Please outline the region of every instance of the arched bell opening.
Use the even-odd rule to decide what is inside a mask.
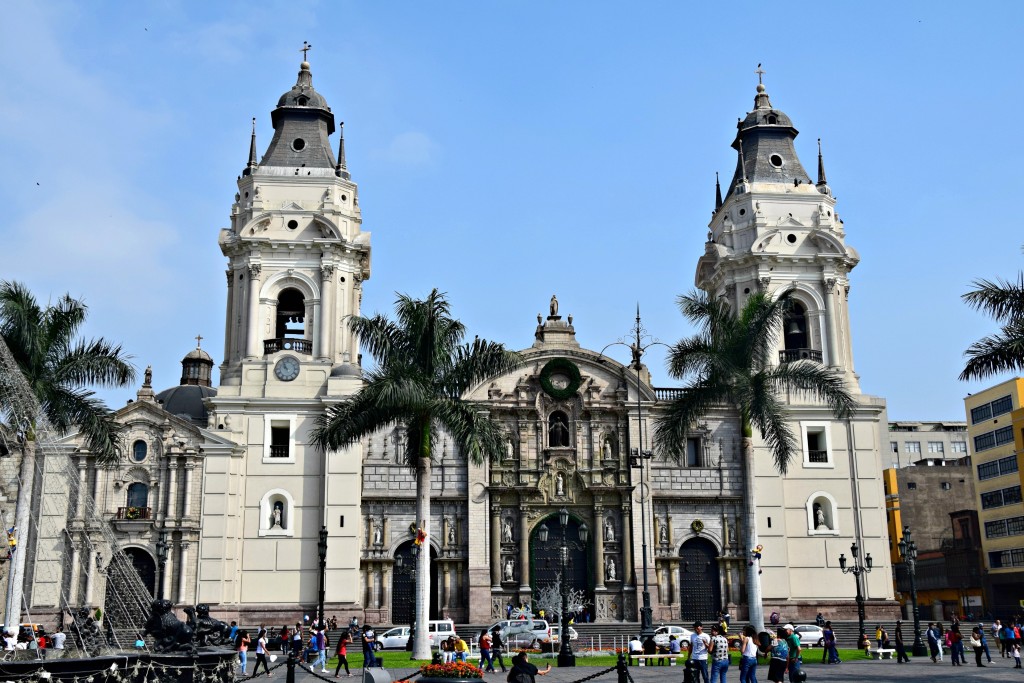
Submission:
[[[280,292],[277,303],[276,314],[276,338],[280,339],[289,338],[305,338],[305,299],[301,292],[293,288],[286,288]]]

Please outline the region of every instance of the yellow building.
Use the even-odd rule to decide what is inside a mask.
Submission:
[[[987,571],[986,584],[989,611],[997,616],[1007,616],[1019,612],[1024,598],[1024,505],[1022,501],[1022,471],[1024,462],[1024,378],[1015,378],[964,399],[972,454],[973,473],[977,495],[984,565]]]

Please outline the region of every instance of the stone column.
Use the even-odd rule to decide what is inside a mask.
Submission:
[[[80,557],[81,549],[81,543],[75,541],[70,542],[71,550],[71,576],[69,588],[68,601],[69,605],[75,605],[79,602],[78,598],[81,575]]]
[[[452,592],[452,566],[447,562],[442,562],[440,565],[443,579],[442,586],[441,604],[442,608],[448,608],[453,606],[451,598]]]
[[[594,530],[594,551],[593,559],[595,570],[595,589],[600,590],[604,589],[605,585],[604,548],[604,510],[603,506],[595,505],[592,526]]]
[[[381,570],[381,603],[382,609],[387,609],[390,604],[389,577],[391,566],[387,564],[383,564]],[[390,612],[387,618],[390,619]]]
[[[520,520],[519,555],[518,567],[520,578],[520,590],[525,591],[530,591],[529,550],[529,520],[524,507],[520,504]]]
[[[185,462],[184,495],[184,499],[182,517],[188,518],[191,514],[192,494],[193,471],[195,467],[195,463],[189,460]]]
[[[834,303],[836,278],[826,278],[824,282],[825,286],[826,332],[825,330],[826,342],[826,349],[828,354],[827,363],[830,366],[836,367],[840,365],[836,356],[836,332]]]
[[[312,357],[315,358],[319,356],[319,335],[320,323],[319,318],[320,302],[320,298],[311,298],[304,301],[304,319],[303,338],[309,341],[312,352]]]
[[[499,589],[501,584],[501,506],[498,504],[491,504],[490,533],[490,568],[492,588]]]
[[[76,503],[76,518],[79,520],[84,520],[85,510],[85,501],[87,485],[87,477],[88,473],[87,468],[87,458],[84,454],[79,457],[78,463],[79,475],[79,488],[78,497]]]
[[[168,486],[166,496],[166,517],[172,519],[177,516],[177,464],[173,458],[168,463]]]
[[[96,566],[96,554],[92,549],[91,543],[85,542],[86,552],[86,584],[85,589],[84,604],[89,605],[93,604],[93,597],[95,580]]]
[[[192,604],[187,599],[186,588],[187,590],[187,581],[186,577],[188,572],[188,552],[190,544],[186,541],[180,542],[180,566],[178,575],[178,579],[177,596],[178,594],[177,604]],[[186,473],[190,473],[189,469]]]
[[[161,579],[162,579],[163,589],[161,595],[163,599],[171,600],[172,590],[172,578],[174,575],[174,563],[173,542],[169,542],[168,554],[166,562],[163,569]]]
[[[317,357],[328,360],[334,361],[331,345],[331,334],[333,327],[333,278],[335,267],[330,264],[323,264],[321,268],[321,286],[319,328],[319,344],[317,352]]]
[[[634,564],[632,540],[632,517],[631,506],[627,503],[622,510],[623,521],[622,527],[623,571],[622,586],[631,586],[635,584],[634,580],[635,569]]]
[[[255,263],[248,266],[249,282],[247,308],[247,323],[246,356],[252,358],[263,356],[260,334],[259,297],[261,264]]]
[[[234,271],[230,268],[225,271],[227,283],[226,312],[224,339],[224,353],[223,357],[225,364],[231,358],[232,344],[232,318],[235,313],[234,302]]]
[[[673,558],[666,563],[666,570],[668,574],[668,587],[669,599],[664,602],[672,604],[682,604],[678,592],[678,560]]]

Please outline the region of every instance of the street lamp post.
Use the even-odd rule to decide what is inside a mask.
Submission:
[[[848,568],[846,556],[842,552],[838,560],[843,574],[853,574],[856,582],[856,600],[858,608],[859,634],[858,647],[864,639],[865,633],[865,620],[864,597],[861,588],[861,575],[872,571],[873,563],[870,553],[866,554],[861,562],[858,545],[854,542],[851,546],[851,553],[854,564]]]
[[[650,339],[642,325],[638,304],[633,331],[634,342],[628,344],[624,341],[614,342],[606,346],[621,345],[630,348],[632,355],[632,366],[636,372],[638,439],[637,448],[631,449],[631,467],[641,467],[641,504],[642,578],[642,605],[640,609],[640,637],[643,642],[654,635],[651,600],[648,584],[646,501],[644,500],[646,463],[653,455],[652,451],[643,449],[643,429],[641,383],[642,356],[651,347],[656,345],[669,346],[656,340],[643,344],[644,338]],[[624,571],[633,571],[628,566]]]
[[[319,532],[318,550],[319,560],[319,583],[318,606],[318,627],[323,629],[325,621],[324,609],[326,577],[326,566],[327,544],[328,532],[327,528],[324,524]]]
[[[569,556],[570,549],[586,551],[586,546],[589,534],[589,530],[585,522],[581,522],[579,529],[579,543],[571,541],[567,538],[569,511],[564,507],[559,510],[559,520],[561,527],[561,537],[558,542],[560,569],[561,614],[559,616],[559,651],[557,662],[559,667],[570,667],[575,666],[575,656],[571,650],[568,621],[569,609],[569,594],[570,590],[568,578]],[[538,539],[541,545],[547,544],[550,530],[543,523],[538,530]]]
[[[164,595],[165,569],[169,551],[169,545],[167,541],[167,536],[166,532],[161,532],[156,547],[156,551],[159,570],[159,577],[157,591],[157,598],[162,599]]]
[[[916,562],[918,551],[911,535],[910,526],[905,526],[903,532],[903,536],[898,545],[900,554],[903,559],[908,571],[910,582],[912,607],[913,611],[914,632],[913,655],[922,657],[927,655],[927,650],[921,636],[921,627],[917,592],[916,581]]]

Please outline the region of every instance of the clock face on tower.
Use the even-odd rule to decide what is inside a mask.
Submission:
[[[292,381],[298,376],[300,369],[300,363],[294,356],[283,356],[276,364],[274,368],[274,373],[277,378],[282,381]]]

